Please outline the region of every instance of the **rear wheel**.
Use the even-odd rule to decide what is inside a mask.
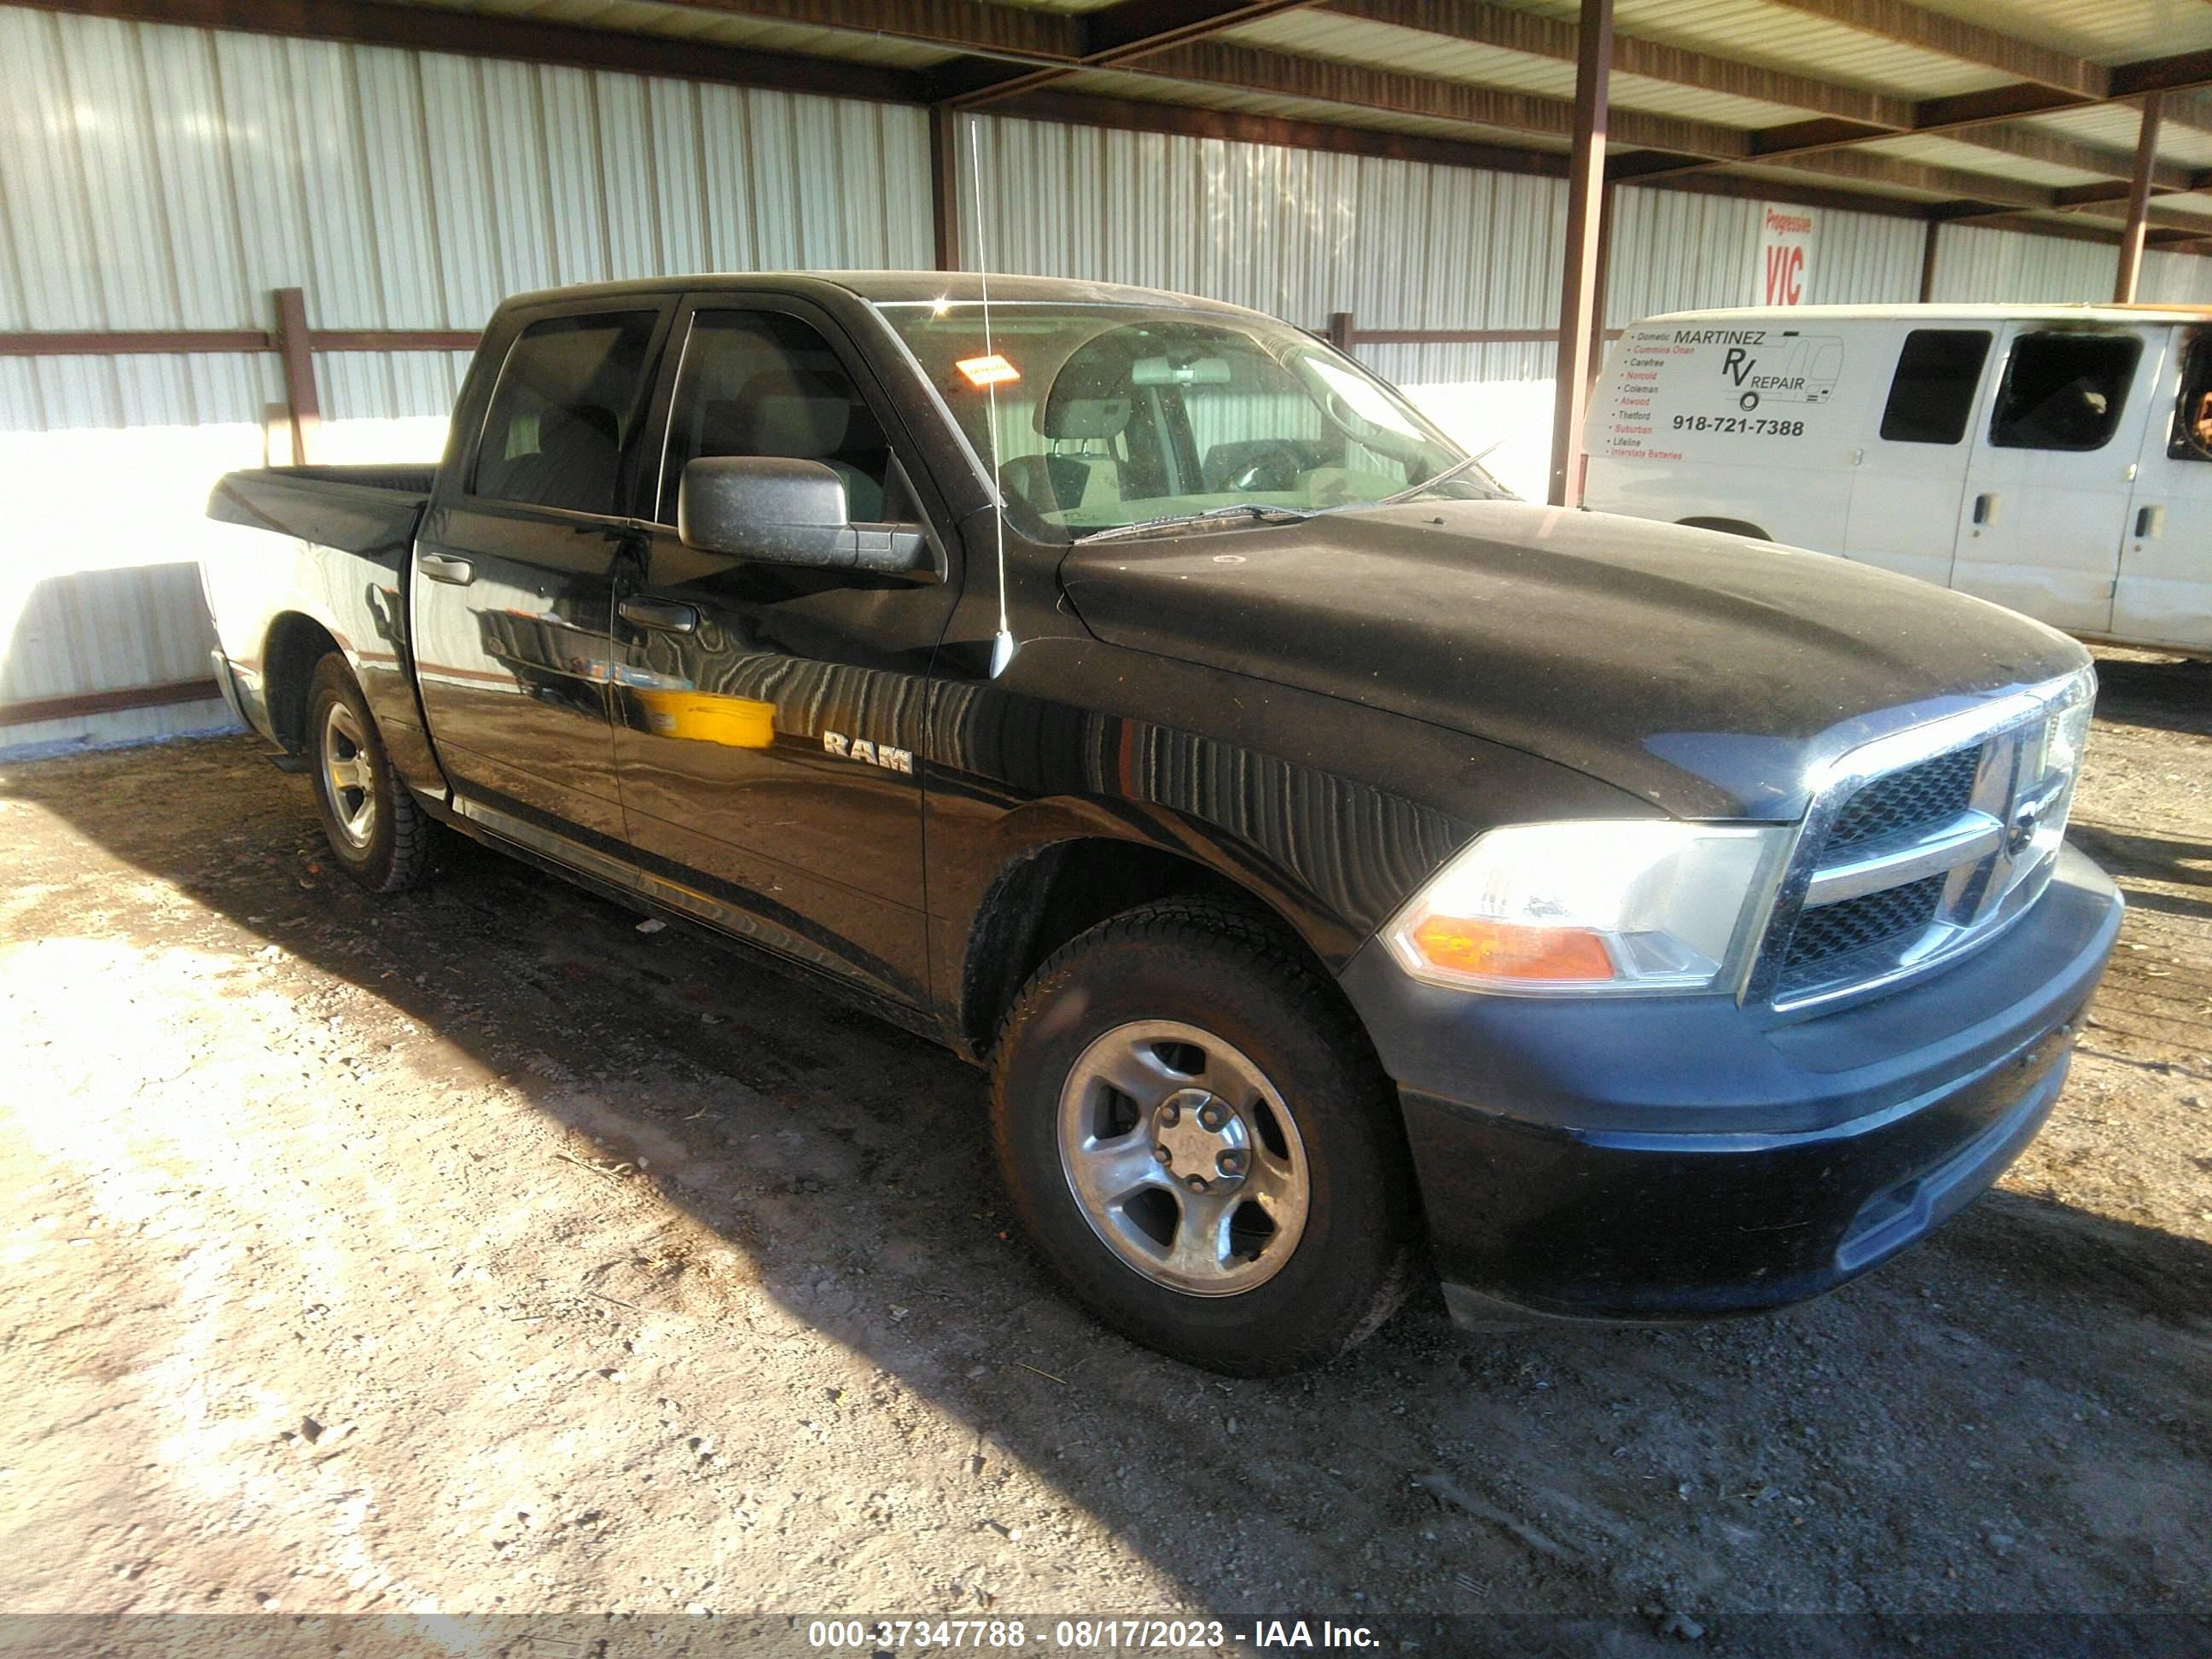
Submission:
[[[342,869],[374,892],[394,892],[421,884],[429,876],[434,826],[394,773],[367,702],[342,654],[332,652],[319,662],[310,684],[308,723],[316,800],[331,853]]]
[[[1083,1301],[1124,1334],[1188,1363],[1235,1375],[1278,1374],[1324,1362],[1376,1328],[1397,1303],[1408,1276],[1417,1204],[1392,1090],[1351,1011],[1292,942],[1262,919],[1227,904],[1183,900],[1149,905],[1095,927],[1056,954],[1023,992],[1000,1043],[994,1074],[994,1127],[1002,1167],[1030,1238]]]

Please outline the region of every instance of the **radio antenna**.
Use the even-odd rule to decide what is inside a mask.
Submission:
[[[990,662],[990,678],[998,678],[1010,664],[1018,647],[1011,629],[1008,613],[1004,494],[1000,485],[1001,465],[995,376],[986,386],[988,427],[991,447],[992,483],[994,497],[999,618]],[[979,120],[969,118],[972,173],[974,179],[974,217],[986,357],[994,356],[988,279],[988,258],[986,242]]]

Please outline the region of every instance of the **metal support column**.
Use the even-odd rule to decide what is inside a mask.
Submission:
[[[957,189],[960,114],[949,105],[939,102],[929,107],[931,158],[931,203],[933,225],[935,266],[942,271],[960,269],[959,197]]]
[[[2144,97],[2127,204],[2127,221],[2121,238],[2114,295],[2117,304],[2135,301],[2146,235],[2148,209],[2156,164],[2160,121],[2161,95],[2154,92]]]
[[[1559,329],[1554,418],[1548,498],[1552,505],[1575,505],[1580,499],[1582,480],[1581,438],[1592,364],[1599,353],[1601,321],[1595,313],[1603,210],[1608,83],[1612,51],[1612,0],[1583,0],[1578,32],[1577,85]]]

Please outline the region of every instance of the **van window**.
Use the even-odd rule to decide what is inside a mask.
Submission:
[[[2086,453],[2101,447],[2112,438],[2123,411],[2127,390],[2142,350],[2138,336],[2049,332],[2023,335],[2015,341],[1991,423],[1990,440],[1992,446]]]
[[[2199,331],[2191,339],[2185,358],[2180,392],[2172,423],[2167,452],[2172,459],[2212,463],[2212,332]]]
[[[1962,441],[1972,417],[1973,402],[1991,339],[1987,331],[1921,329],[1911,331],[1904,343],[1880,428],[1880,437],[1887,441],[1951,445]]]
[[[526,327],[507,356],[487,415],[470,489],[477,496],[604,515],[616,514],[621,459],[635,426],[657,313],[594,313],[547,319]]]

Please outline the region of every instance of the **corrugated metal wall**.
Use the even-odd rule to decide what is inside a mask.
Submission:
[[[1954,302],[2109,300],[2116,275],[2118,252],[2112,246],[1970,226],[1945,226],[1940,231],[1933,299]],[[2138,297],[2144,301],[2212,303],[2212,261],[2199,256],[2152,250],[2146,253],[2138,286]]]
[[[635,76],[0,9],[0,330],[267,328],[270,289],[299,285],[319,328],[474,329],[503,295],[535,287],[665,271],[929,264],[927,117],[919,110]],[[216,473],[262,459],[262,419],[283,388],[271,356],[0,359],[0,483],[36,560],[9,560],[0,583],[0,703],[204,678],[209,641],[194,568],[203,502]],[[326,459],[434,456],[465,356],[410,353],[319,356]],[[151,736],[220,720],[219,703],[0,728],[0,746]]]
[[[928,264],[927,121],[918,110],[635,76],[0,9],[0,329],[264,328],[271,288],[301,286],[318,327],[472,329],[504,294],[539,286],[663,271]],[[986,117],[979,121],[984,230],[994,268],[1125,281],[1218,295],[1318,327],[1336,310],[1373,329],[1544,329],[1556,305],[1565,190],[1556,179]],[[10,560],[0,579],[0,702],[199,678],[208,646],[193,569],[205,489],[216,472],[261,459],[263,418],[282,392],[272,357],[0,358],[0,483],[39,561]],[[1748,302],[1756,203],[1626,187],[1618,191],[1608,323],[1681,307]],[[1541,479],[1550,416],[1550,343],[1372,346],[1362,355],[1473,442],[1506,439],[1492,464],[1524,486]],[[416,352],[319,357],[327,459],[434,455],[465,358]],[[1951,226],[1939,243],[1938,298],[2097,299],[2110,292],[2112,250],[2014,233]],[[1916,295],[1923,231],[1917,222],[1823,210],[1814,298],[1831,301],[1908,301]],[[0,747],[78,737],[132,738],[207,723],[204,705],[0,731]],[[2145,297],[2212,299],[2212,261],[2153,253]],[[963,246],[975,261],[974,179],[963,179]]]

